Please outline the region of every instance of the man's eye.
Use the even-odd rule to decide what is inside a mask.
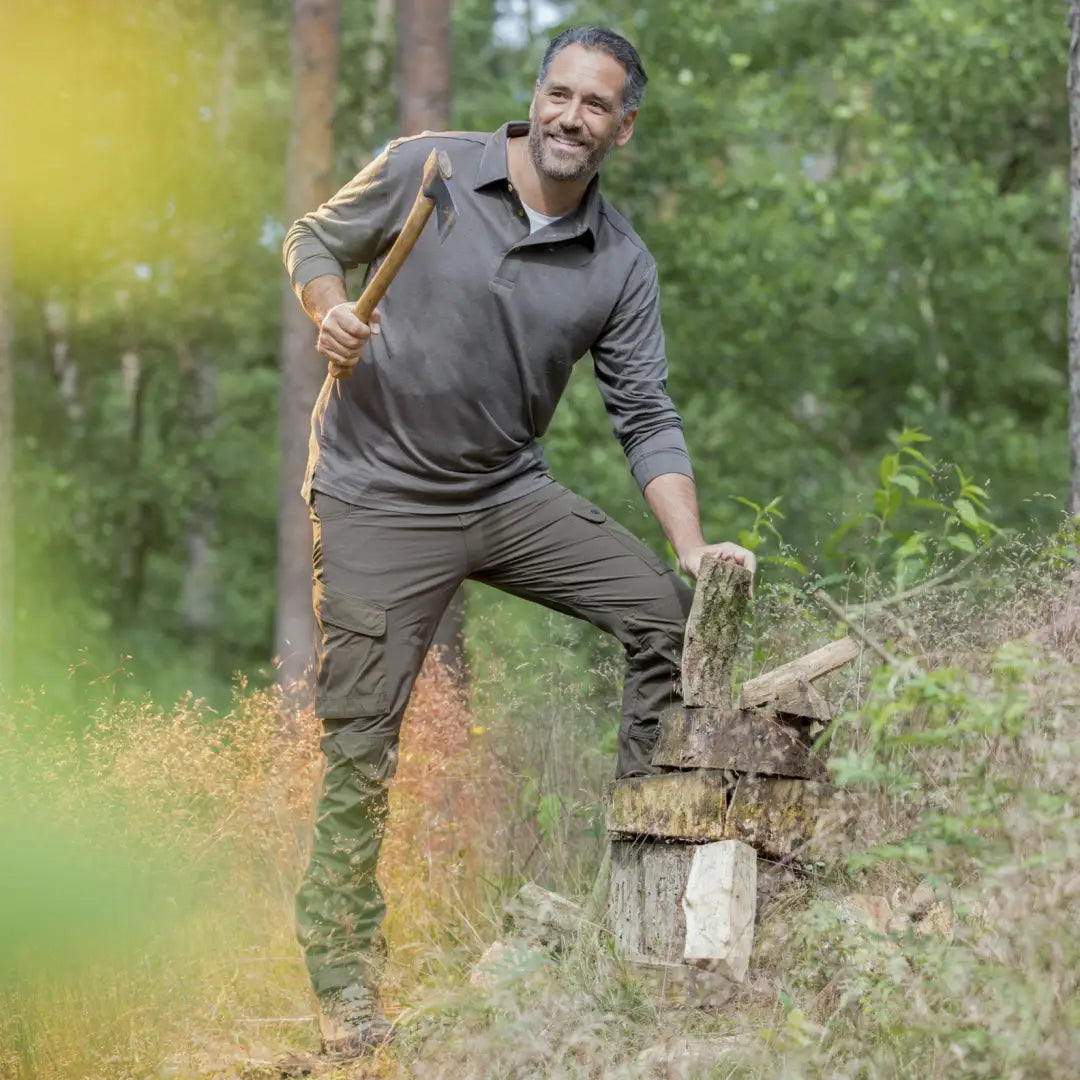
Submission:
[[[606,113],[608,110],[605,103],[598,101],[589,102],[589,107],[594,111],[600,113]]]
[[[565,92],[560,90],[552,90],[547,93],[550,99],[557,100],[561,100],[565,98]]]

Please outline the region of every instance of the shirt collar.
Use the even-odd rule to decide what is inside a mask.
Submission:
[[[590,183],[579,206],[567,216],[545,230],[545,237],[550,240],[583,238],[594,248],[599,233],[600,217],[600,204],[599,177],[595,176]],[[503,125],[489,137],[482,152],[473,189],[478,191],[499,183],[507,185],[509,181],[506,157],[506,145],[509,138],[528,135],[529,122],[512,121]]]

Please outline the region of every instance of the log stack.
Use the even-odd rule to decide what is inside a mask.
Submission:
[[[606,822],[612,845],[609,920],[621,956],[644,965],[708,967],[737,982],[746,977],[756,904],[756,860],[794,858],[806,847],[834,796],[822,759],[813,752],[814,735],[831,719],[830,705],[814,682],[854,660],[859,647],[849,638],[838,640],[743,684],[736,700],[732,690],[732,668],[751,583],[750,572],[734,564],[707,557],[703,562],[687,627],[682,663],[682,704],[665,712],[652,763],[669,770],[652,776],[616,781],[609,794]]]

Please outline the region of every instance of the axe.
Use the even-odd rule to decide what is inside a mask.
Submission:
[[[382,299],[393,279],[415,244],[433,211],[437,211],[437,230],[440,240],[444,240],[456,222],[457,211],[448,182],[453,174],[449,157],[443,150],[432,150],[426,161],[420,188],[406,221],[385,258],[354,306],[353,312],[363,323],[369,323],[376,306]],[[333,376],[340,379],[351,377],[352,367],[335,372],[331,364]]]

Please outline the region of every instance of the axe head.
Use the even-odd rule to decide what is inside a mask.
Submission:
[[[452,175],[451,162],[446,152],[441,150],[432,150],[426,162],[422,187],[423,195],[434,203],[437,221],[437,229],[440,240],[444,240],[456,223],[458,213],[449,182]]]

